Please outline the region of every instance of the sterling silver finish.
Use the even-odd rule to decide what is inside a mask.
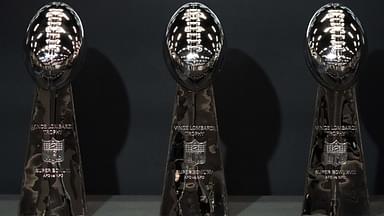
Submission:
[[[60,88],[67,84],[74,74],[73,69],[75,65],[79,61],[80,51],[83,44],[84,32],[81,20],[74,10],[65,3],[57,2],[53,2],[41,8],[33,18],[28,26],[26,40],[25,44],[28,68],[33,78],[39,86],[45,89],[55,89]]]
[[[31,124],[27,149],[20,200],[19,216],[85,216],[87,211],[85,191],[80,150],[71,83],[71,79],[79,65],[84,44],[83,40],[84,34],[80,19],[71,7],[63,3],[53,2],[42,7],[32,19],[27,30],[25,48],[27,59],[27,68],[37,85],[32,111]]]
[[[219,21],[215,14],[203,4],[197,3],[186,3],[172,17],[168,25],[165,44],[166,58],[169,62],[170,70],[177,83],[176,96],[173,115],[167,164],[160,215],[165,216],[193,216],[197,215],[212,216],[228,216],[227,197],[223,166],[219,144],[219,136],[213,87],[211,82],[213,73],[218,69],[223,47],[223,31]]]
[[[206,87],[210,84],[212,76],[217,68],[216,66],[220,58],[224,41],[224,34],[219,20],[215,14],[207,7],[200,3],[195,2],[193,3],[188,3],[179,8],[172,17],[168,25],[166,33],[166,59],[169,60],[171,70],[174,77],[182,86],[191,90],[199,90]]]
[[[359,66],[359,61],[365,53],[366,49],[366,43],[363,29],[360,22],[350,9],[337,3],[332,3],[324,6],[317,11],[312,18],[309,24],[306,35],[307,51],[307,58],[309,66],[313,74],[320,84],[330,89],[337,90],[345,89],[354,84]]]
[[[302,215],[354,216],[369,216],[369,207],[368,194],[365,170],[363,149],[360,131],[359,119],[356,100],[355,85],[360,61],[366,49],[366,42],[361,24],[351,10],[344,6],[332,3],[324,6],[318,10],[310,21],[306,35],[307,49],[307,58],[310,70],[320,84],[318,88],[312,133],[312,138],[306,175],[305,195]]]

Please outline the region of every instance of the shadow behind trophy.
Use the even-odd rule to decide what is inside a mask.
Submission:
[[[120,194],[117,166],[116,161],[122,148],[126,142],[129,130],[130,120],[130,110],[128,94],[124,83],[117,69],[110,60],[102,53],[94,48],[88,48],[82,69],[78,74],[72,83],[75,101],[76,113],[81,146],[85,180],[90,179],[98,179],[91,181],[87,181],[86,188],[87,194],[101,195],[113,195]]]
[[[277,94],[270,80],[258,63],[241,50],[228,48],[225,53],[222,70],[215,80],[215,87],[220,137],[225,148],[225,155],[224,159],[226,175],[226,181],[229,195],[245,196],[269,195],[271,191],[268,169],[268,164],[278,143],[280,134],[281,116]],[[251,169],[244,164],[248,164],[253,167]],[[247,184],[243,184],[244,179],[246,179]]]
[[[370,53],[367,59],[362,66],[362,72],[359,76],[359,82],[357,88],[357,96],[359,100],[359,107],[361,111],[361,115],[365,128],[375,144],[377,145],[378,155],[377,169],[375,179],[375,187],[371,194],[384,195],[384,140],[382,127],[384,119],[384,115],[382,111],[384,110],[384,100],[376,99],[382,97],[384,78],[384,74],[381,72],[384,67],[384,50],[375,50]]]

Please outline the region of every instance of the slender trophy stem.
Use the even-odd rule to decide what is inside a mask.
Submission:
[[[192,91],[191,93],[192,95],[192,113],[193,111],[192,116],[192,125],[195,125],[196,121],[196,93]]]
[[[50,95],[49,98],[49,109],[50,107],[49,113],[50,111],[49,118],[50,116],[49,123],[51,124],[55,124],[56,122],[56,90],[50,90],[49,95]]]

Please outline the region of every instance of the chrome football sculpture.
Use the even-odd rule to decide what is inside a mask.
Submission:
[[[213,75],[218,69],[218,64],[221,59],[224,40],[224,34],[220,22],[215,14],[207,7],[200,3],[187,3],[180,8],[173,16],[170,21],[166,31],[166,57],[169,62],[171,73],[178,83],[187,89],[195,91],[206,88],[211,84]]]

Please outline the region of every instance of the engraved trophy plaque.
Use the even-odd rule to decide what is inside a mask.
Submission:
[[[80,19],[74,10],[66,4],[58,2],[53,2],[42,7],[33,18],[28,26],[25,47],[27,68],[37,85],[33,105],[29,142],[24,169],[24,174],[19,212],[19,216],[83,216],[86,212],[85,193],[78,137],[76,126],[72,89],[70,82],[78,67],[82,54],[84,32]]]
[[[356,100],[355,85],[360,62],[366,50],[366,39],[360,22],[350,9],[339,4],[332,3],[324,6],[315,13],[310,22],[306,33],[307,57],[307,63],[313,75],[320,85],[318,87],[311,144],[306,179],[305,195],[302,215],[358,216],[369,215],[369,204],[362,145]]]
[[[222,55],[224,34],[220,22],[214,13],[207,7],[200,3],[187,3],[177,10],[170,20],[167,28],[165,46],[165,54],[171,72],[177,83],[177,89],[170,138],[170,142],[161,209],[161,216],[217,216],[228,215],[226,191],[223,168],[218,141],[218,129],[213,88],[211,82],[212,76],[217,70]]]

